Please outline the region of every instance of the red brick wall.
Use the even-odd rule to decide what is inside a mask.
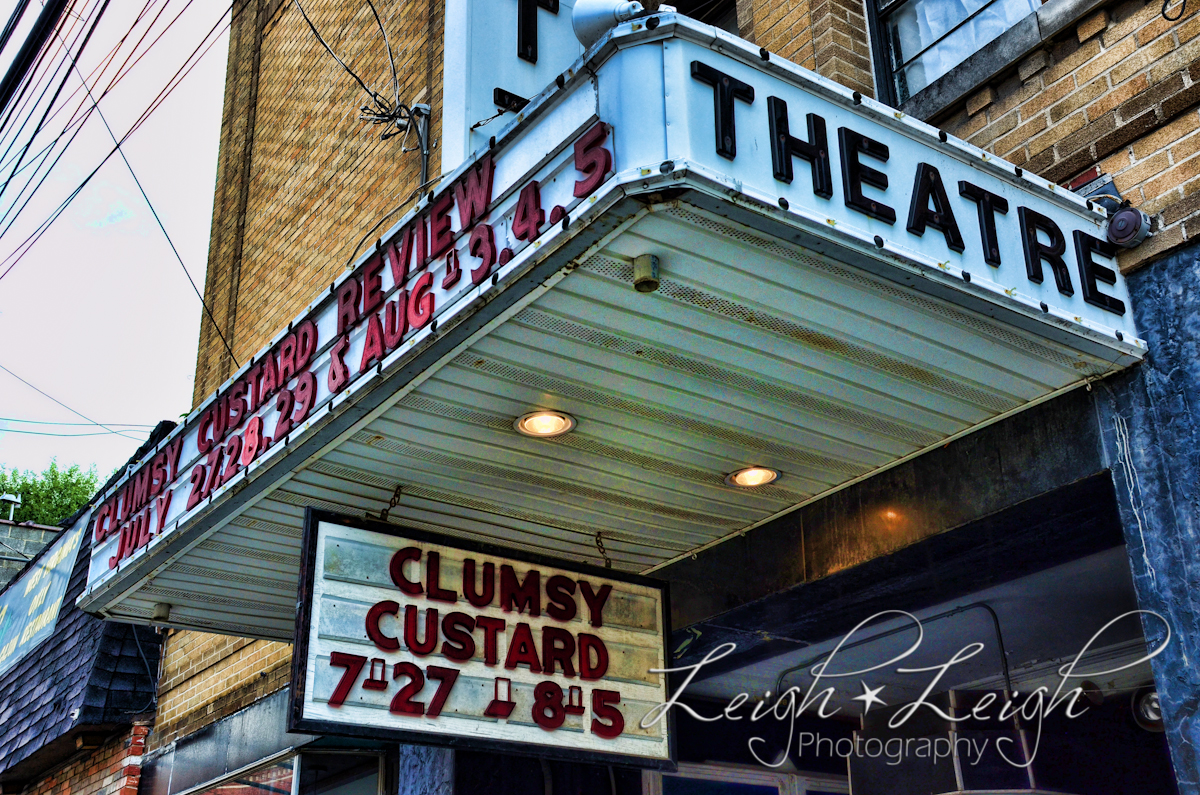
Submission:
[[[137,795],[140,778],[142,759],[150,727],[147,723],[136,723],[129,731],[111,739],[93,752],[82,752],[25,791],[25,795]]]

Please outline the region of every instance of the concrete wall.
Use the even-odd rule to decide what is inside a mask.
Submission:
[[[31,558],[36,555],[62,533],[61,528],[38,525],[15,524],[0,519],[0,558],[19,558],[15,560],[0,559],[0,590],[26,566],[26,561],[22,557]]]

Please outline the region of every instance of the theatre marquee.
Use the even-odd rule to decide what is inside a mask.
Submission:
[[[278,640],[292,639],[305,507],[389,518],[408,527],[641,574],[747,533],[781,515],[999,420],[1133,365],[1146,355],[1100,209],[1047,181],[712,27],[669,13],[618,25],[524,107],[394,225],[107,493],[81,521],[92,531],[92,563],[82,608],[114,619]],[[577,420],[570,433],[539,440],[514,431],[514,419],[535,409],[562,412]],[[751,465],[780,473],[771,484],[739,489],[726,476]],[[634,289],[635,262],[659,262],[656,290]]]

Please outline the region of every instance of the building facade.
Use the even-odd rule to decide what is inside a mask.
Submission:
[[[1192,7],[1092,0],[693,2],[674,7],[560,0],[436,0],[370,4],[249,0],[235,5],[193,413],[146,457],[148,471],[103,491],[86,517],[96,548],[83,608],[107,617],[166,627],[156,721],[146,743],[144,791],[167,795],[216,790],[679,793],[752,787],[781,792],[1198,792],[1194,502],[1196,498],[1195,215],[1200,209],[1199,23]],[[323,680],[292,653],[305,507],[656,578],[670,585],[670,635],[658,667],[674,669],[676,771],[556,757],[552,747],[515,754],[442,737],[416,743],[295,729],[298,692]],[[567,435],[532,440],[513,424],[538,410],[570,422]],[[817,694],[831,695],[792,720],[780,694]],[[813,667],[835,657],[852,676],[823,680]]]

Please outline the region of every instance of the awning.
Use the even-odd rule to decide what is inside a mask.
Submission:
[[[293,637],[303,509],[310,505],[520,548],[642,573],[722,541],[963,434],[1137,362],[1145,353],[1104,235],[1105,215],[1069,192],[709,26],[666,14],[652,31],[638,19],[615,29],[525,110],[490,147],[453,174],[196,411],[82,521],[97,521],[91,578],[81,607],[114,618],[281,640]],[[565,435],[540,440],[515,432],[514,419],[537,408],[565,412],[579,423]],[[779,480],[751,490],[727,484],[726,475],[750,465],[777,470]],[[658,261],[658,289],[634,290],[634,270]],[[279,429],[281,408],[295,425]]]

